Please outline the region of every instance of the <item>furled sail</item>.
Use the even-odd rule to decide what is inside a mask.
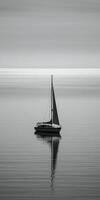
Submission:
[[[56,103],[54,90],[53,85],[53,76],[51,76],[51,117],[52,123],[59,125],[59,120],[58,116]]]
[[[53,123],[59,125],[59,120],[58,116],[56,103],[55,99],[55,95],[54,90],[53,88]]]

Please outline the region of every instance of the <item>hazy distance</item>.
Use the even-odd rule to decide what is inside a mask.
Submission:
[[[99,68],[100,58],[99,54],[100,50],[100,1],[96,0],[61,0],[63,1],[57,0],[27,0],[0,0],[0,67],[10,67],[14,68],[19,67],[48,67],[52,67],[79,68]]]

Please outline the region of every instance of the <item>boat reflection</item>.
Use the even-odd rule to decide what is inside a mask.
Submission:
[[[35,134],[37,137],[38,138],[44,141],[50,145],[51,151],[51,188],[53,191],[54,187],[54,182],[55,174],[56,170],[57,160],[58,153],[60,140],[61,138],[60,134],[56,135],[51,134],[51,135],[49,134],[48,136],[48,133],[44,134],[38,133],[40,132],[35,132]]]

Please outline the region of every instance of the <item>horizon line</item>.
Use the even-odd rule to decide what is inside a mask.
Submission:
[[[46,76],[44,75],[49,75],[53,74],[51,75],[66,76],[100,76],[100,68],[31,68],[33,67],[29,68],[9,68],[5,67],[7,68],[0,68],[0,76],[7,76],[5,75],[10,76],[8,75],[14,76],[12,75],[21,76],[26,76],[24,75],[29,76],[39,75]]]

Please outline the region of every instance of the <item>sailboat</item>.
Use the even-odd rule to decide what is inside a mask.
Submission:
[[[61,129],[61,124],[60,126],[58,115],[56,103],[55,95],[53,83],[53,75],[51,75],[51,117],[50,121],[46,122],[38,122],[34,128],[35,128],[36,132],[38,132],[42,134],[44,133],[51,134],[59,134],[59,133]]]

